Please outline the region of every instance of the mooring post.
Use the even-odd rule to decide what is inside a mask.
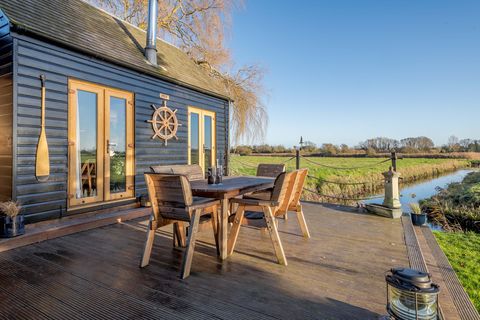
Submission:
[[[300,169],[300,147],[297,147],[295,148],[296,152],[296,168],[297,170]]]
[[[400,218],[402,215],[402,208],[400,200],[399,180],[401,174],[395,170],[397,170],[397,156],[395,151],[391,151],[391,160],[392,164],[387,172],[382,173],[384,177],[384,200],[382,205],[372,204],[365,204],[368,211],[379,215],[391,218]]]
[[[385,180],[384,182],[385,192],[383,205],[391,209],[396,209],[401,208],[400,198],[399,183],[400,173],[396,172],[392,167],[388,172],[384,172],[383,175]]]

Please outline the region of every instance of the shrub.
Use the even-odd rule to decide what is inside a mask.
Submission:
[[[239,146],[235,148],[236,153],[237,153],[243,156],[246,156],[251,154],[252,152],[252,148],[248,146]]]

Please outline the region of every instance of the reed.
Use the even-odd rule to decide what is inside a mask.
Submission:
[[[13,218],[17,216],[20,213],[21,209],[20,205],[16,202],[12,201],[9,201],[5,202],[1,202],[0,205],[0,212],[9,217]]]
[[[428,215],[430,220],[437,224],[442,226],[445,231],[474,231],[480,234],[480,172],[472,172],[466,176],[462,182],[458,183],[451,183],[446,189],[439,189],[438,194],[428,199],[422,200],[420,203],[422,208]]]
[[[415,214],[419,215],[422,214],[422,211],[419,204],[417,203],[410,203],[409,206],[411,210],[412,213]]]

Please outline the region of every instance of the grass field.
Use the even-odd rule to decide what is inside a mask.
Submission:
[[[434,234],[440,246],[445,253],[456,273],[460,281],[466,290],[478,311],[480,312],[480,234],[472,232],[462,233],[448,233],[435,231]]]
[[[301,167],[309,168],[309,174],[320,179],[308,178],[306,188],[313,189],[326,197],[315,196],[305,192],[304,198],[320,201],[339,202],[335,197],[346,198],[353,198],[375,194],[383,188],[383,177],[381,173],[387,171],[392,162],[389,161],[377,164],[387,158],[367,158],[310,157],[301,159]],[[439,159],[410,158],[397,161],[398,170],[401,174],[405,183],[428,178],[469,166],[469,160],[449,159]],[[290,159],[290,157],[250,156],[230,156],[230,163],[231,175],[255,175],[256,167],[260,163],[282,163]],[[286,162],[287,170],[295,170],[295,159]],[[347,183],[360,183],[356,185],[340,185],[329,183],[328,181]],[[326,166],[343,168],[354,167],[358,169],[351,169],[339,170],[330,168]]]

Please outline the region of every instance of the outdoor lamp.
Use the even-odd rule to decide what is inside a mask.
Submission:
[[[398,320],[408,320],[412,319],[427,320],[433,320],[437,319],[438,309],[438,300],[439,286],[431,282],[430,274],[407,268],[394,268],[386,275],[387,291],[387,311],[393,317]]]

